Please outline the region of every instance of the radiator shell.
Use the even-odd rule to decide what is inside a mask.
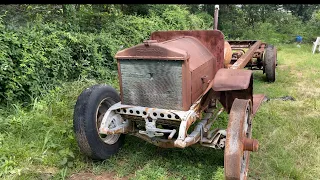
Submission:
[[[154,108],[172,109],[179,110],[188,110],[193,103],[199,98],[208,86],[210,82],[214,77],[217,67],[217,59],[197,38],[190,36],[182,36],[171,40],[160,42],[154,41],[148,41],[130,48],[119,51],[116,55],[118,66],[118,71],[120,87],[120,92],[122,104],[124,104]],[[221,43],[224,43],[223,37]]]

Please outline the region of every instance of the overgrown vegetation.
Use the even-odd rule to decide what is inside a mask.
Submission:
[[[212,29],[212,15],[214,11],[214,5],[165,5],[125,5],[121,4],[113,5],[23,5],[0,5],[0,49],[0,179],[63,179],[74,173],[85,171],[98,174],[103,171],[115,173],[119,177],[128,176],[134,179],[223,179],[223,152],[194,147],[183,149],[160,149],[134,137],[128,137],[123,148],[117,156],[103,162],[93,162],[80,154],[73,134],[72,125],[73,108],[77,97],[83,89],[97,83],[106,83],[118,88],[115,60],[113,57],[118,50],[135,45],[148,38],[151,32],[161,30]],[[319,55],[312,55],[310,43],[320,34],[320,11],[317,5],[241,5],[220,5],[219,20],[219,27],[228,39],[259,39],[268,43],[275,44],[278,50],[278,58],[277,79],[275,83],[269,84],[264,81],[265,76],[259,71],[254,74],[254,93],[263,93],[272,98],[287,95],[295,97],[297,101],[287,102],[272,100],[262,105],[254,119],[253,135],[261,142],[260,151],[252,154],[249,176],[253,179],[316,179],[320,177],[319,160],[320,115],[318,111],[320,90],[318,81],[320,68],[318,61]],[[298,34],[303,36],[303,44],[300,49],[290,44]],[[220,119],[222,123],[216,125],[225,125],[227,116],[225,114]]]
[[[114,78],[116,74],[116,65],[113,57],[118,50],[138,44],[149,37],[152,31],[163,30],[212,29],[212,15],[214,11],[214,5],[201,5],[197,4],[189,5],[145,4],[129,5],[122,4],[92,5],[60,5],[56,4],[44,5],[32,5],[21,4],[17,5],[1,5],[0,32],[0,98],[3,104],[18,101],[22,103],[30,103],[33,98],[40,96],[45,92],[66,81],[73,81],[80,77],[94,78],[100,80]],[[257,39],[273,44],[294,42],[294,37],[299,34],[303,36],[305,42],[313,41],[320,32],[319,28],[320,18],[318,5],[265,5],[220,5],[219,28],[226,35],[226,39]]]
[[[84,16],[76,26],[81,29],[83,25],[88,25],[82,30],[77,32],[71,23],[72,28],[59,26],[64,22],[46,22],[40,17],[22,27],[9,28],[0,18],[0,45],[2,50],[0,56],[0,98],[8,102],[16,100],[20,100],[20,102],[30,102],[31,99],[40,95],[45,91],[51,89],[62,82],[76,80],[79,76],[101,80],[109,79],[115,77],[116,64],[113,57],[118,50],[132,46],[141,42],[149,37],[151,32],[158,30],[163,30],[178,29],[182,30],[191,29],[205,29],[210,26],[199,17],[191,14],[184,8],[174,5],[168,5],[163,12],[156,12],[152,11],[149,17],[142,17],[133,15],[113,14],[103,14],[99,16],[102,20],[103,26],[99,32],[91,32],[99,27],[91,26],[93,17],[98,14],[86,15],[84,11]]]

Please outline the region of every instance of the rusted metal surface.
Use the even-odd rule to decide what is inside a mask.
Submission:
[[[253,70],[255,70],[253,68],[257,67],[257,70],[261,70],[263,66],[262,60],[264,51],[265,51],[266,43],[261,42],[260,46],[254,50],[252,46],[259,41],[253,40],[238,40],[240,41],[235,40],[231,40],[227,42],[229,42],[231,46],[233,52],[232,54],[232,58],[229,64],[224,67],[229,68],[230,68],[234,69],[233,65],[237,65],[237,63],[242,63],[244,67],[250,67],[252,71]],[[247,54],[246,55],[246,51],[249,47],[250,48],[247,52]],[[252,49],[253,53],[249,51],[251,51]],[[242,61],[246,61],[245,62],[240,62]],[[242,59],[245,58],[245,60]]]
[[[230,68],[231,69],[240,69],[244,68],[247,64],[252,58],[256,50],[258,49],[262,42],[260,41],[256,41],[246,52],[246,53],[239,58]]]
[[[213,82],[213,90],[220,93],[216,96],[219,96],[219,100],[227,112],[229,113],[235,98],[242,99],[249,99],[253,102],[253,80],[252,71],[250,70],[239,69],[239,70],[233,69],[235,70],[229,69],[220,69],[216,75],[216,76]]]
[[[254,94],[253,97],[253,115],[255,115],[262,102],[265,97],[265,95],[263,94]]]
[[[224,47],[224,67],[226,68],[230,62],[233,55],[232,50],[230,44],[226,41],[225,40]]]
[[[250,83],[250,79],[252,78],[252,71],[248,70],[240,69],[220,69],[216,74],[216,75],[213,81],[213,90],[216,91],[224,91],[239,90],[243,90],[248,88]]]
[[[168,41],[165,41],[162,43],[172,47],[178,47],[181,49],[186,51],[190,56],[188,61],[189,65],[189,70],[191,74],[191,82],[187,82],[190,83],[191,87],[187,87],[191,89],[191,102],[194,103],[200,96],[207,87],[209,82],[213,79],[214,75],[214,71],[211,70],[217,60],[210,52],[207,48],[203,46],[199,40],[191,36],[182,37]],[[204,83],[203,78],[207,79]],[[191,104],[189,104],[189,108]]]
[[[208,86],[207,89],[211,88],[210,89],[209,91],[205,91],[202,96],[199,104],[197,105],[199,106],[195,108],[195,111],[198,112],[208,111],[208,109],[213,107],[212,104],[214,100],[215,102],[217,95],[216,97],[216,93],[213,90],[213,89]],[[202,117],[200,112],[200,118]]]
[[[261,47],[255,51],[253,55],[253,58],[262,58],[262,55],[264,51],[264,48],[261,48]]]
[[[228,43],[231,45],[232,49],[237,48],[248,48],[250,47],[258,41],[256,40],[228,40]]]
[[[232,54],[232,57],[237,59],[241,57],[245,52],[244,50],[240,50],[235,52]]]
[[[226,91],[222,91],[220,94],[220,99],[219,99],[221,103],[225,109],[227,113],[229,113],[231,109],[233,103],[236,98],[241,99],[250,99],[252,101],[253,98],[252,93],[252,84],[251,84],[248,89],[244,90]]]
[[[122,78],[121,74],[122,74],[121,70],[120,63],[119,59],[117,59],[117,65],[118,79],[119,83],[120,95],[120,99],[122,103],[124,99],[123,98],[123,89],[122,85],[123,81],[122,83]]]
[[[181,36],[167,41],[157,42],[154,40],[147,41],[144,43],[121,51],[116,54],[116,58],[118,59],[118,71],[121,82],[120,87],[121,93],[121,101],[127,104],[138,105],[151,107],[155,102],[158,108],[166,108],[168,107],[167,103],[161,103],[166,100],[165,96],[175,97],[182,96],[182,102],[177,101],[182,105],[174,105],[175,108],[181,110],[188,110],[192,104],[202,95],[212,80],[216,71],[211,68],[216,66],[217,58],[213,56],[207,48],[196,38],[192,36]],[[124,69],[125,62],[133,62],[128,65],[133,66],[134,63],[144,62],[142,60],[153,62],[158,61],[165,63],[165,60],[175,60],[182,61],[182,72],[181,77],[182,86],[178,84],[167,84],[164,82],[174,82],[169,79],[164,81],[164,77],[172,77],[167,75],[157,76],[160,71],[155,71],[152,69],[145,69],[139,72],[134,72],[135,70],[129,67]],[[151,71],[154,77],[142,76],[139,81],[131,78],[131,76],[145,72],[150,74]],[[129,86],[124,87],[123,77],[132,79],[133,84]],[[182,92],[182,95],[174,93],[176,91],[164,89],[171,87],[181,88],[182,89],[176,92]],[[163,94],[160,99],[152,99],[152,94],[159,96]],[[152,87],[159,87],[157,88],[153,88],[152,91],[147,91],[141,94],[141,91],[150,89]],[[133,93],[124,98],[124,93],[128,94]],[[149,101],[142,102],[140,102],[145,99]],[[141,78],[146,78],[142,82]],[[155,82],[159,78],[159,83]],[[146,96],[150,93],[150,97]],[[169,75],[171,73],[165,73]]]
[[[142,43],[132,47],[124,49],[116,53],[115,58],[118,59],[150,59],[150,60],[154,59],[159,60],[157,59],[166,60],[187,60],[189,57],[187,52],[179,48],[172,47],[167,45],[163,43],[159,43],[154,40],[152,40],[148,42],[150,43]]]
[[[258,141],[251,139],[252,133],[252,128],[251,124],[253,115],[252,114],[252,105],[251,100],[239,99],[235,99],[233,103],[232,108],[230,112],[228,126],[227,131],[227,135],[224,154],[224,162],[225,176],[227,180],[232,179],[247,179],[247,171],[248,173],[250,151],[247,151],[248,149],[253,151],[257,150],[258,146]]]
[[[246,151],[250,151],[254,152],[258,151],[259,143],[256,139],[244,138],[243,141],[243,150]]]
[[[216,62],[214,62],[214,66],[212,70],[214,73],[219,69],[224,67],[224,36],[222,32],[218,30],[183,30],[179,31],[157,31],[152,33],[150,37],[151,40],[157,40],[160,42],[170,40],[179,37],[187,36],[191,36],[197,38],[212,54],[216,59]]]
[[[207,138],[205,137],[202,138],[200,142],[202,146],[209,147],[216,149],[224,149],[225,145],[226,137],[226,131],[218,128],[209,132],[209,134]]]

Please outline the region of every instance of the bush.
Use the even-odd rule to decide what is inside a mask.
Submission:
[[[104,40],[103,34],[94,35],[90,34],[71,33],[66,31],[56,30],[48,25],[42,25],[37,27],[20,29],[19,31],[9,31],[2,27],[0,34],[0,42],[2,51],[0,55],[0,77],[1,83],[0,96],[8,101],[18,100],[25,101],[30,100],[32,96],[37,96],[63,82],[75,80],[81,76],[100,79],[104,79],[110,76],[111,71],[115,69],[114,61],[111,55],[111,50],[106,44]]]
[[[116,79],[117,69],[116,62],[113,56],[121,49],[126,48],[137,44],[148,38],[153,31],[166,30],[207,29],[209,23],[202,19],[203,15],[199,16],[190,14],[185,8],[177,5],[166,5],[164,10],[160,16],[150,10],[150,16],[144,17],[133,15],[124,15],[121,13],[109,14],[111,13],[85,13],[78,17],[72,16],[70,22],[64,23],[60,21],[54,22],[45,22],[39,14],[34,22],[30,22],[24,27],[8,29],[0,18],[0,45],[1,49],[0,58],[0,99],[4,102],[11,102],[17,100],[21,102],[28,102],[35,97],[44,94],[49,90],[65,81],[73,81],[81,77],[93,78],[99,80],[105,80]],[[100,19],[100,29],[96,27],[97,23],[90,29],[93,19]]]
[[[243,39],[254,39],[261,40],[261,41],[273,44],[276,44],[281,42],[282,38],[280,34],[276,32],[275,28],[276,27],[269,23],[257,23],[254,29],[249,29],[243,33]]]

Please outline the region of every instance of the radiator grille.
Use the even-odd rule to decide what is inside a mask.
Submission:
[[[134,60],[132,59],[128,60],[122,59],[120,62],[122,85],[123,95],[122,93],[123,100],[122,104],[134,105],[139,106],[159,108],[170,109],[182,110],[182,65],[183,61],[165,60],[144,60],[138,59]]]

